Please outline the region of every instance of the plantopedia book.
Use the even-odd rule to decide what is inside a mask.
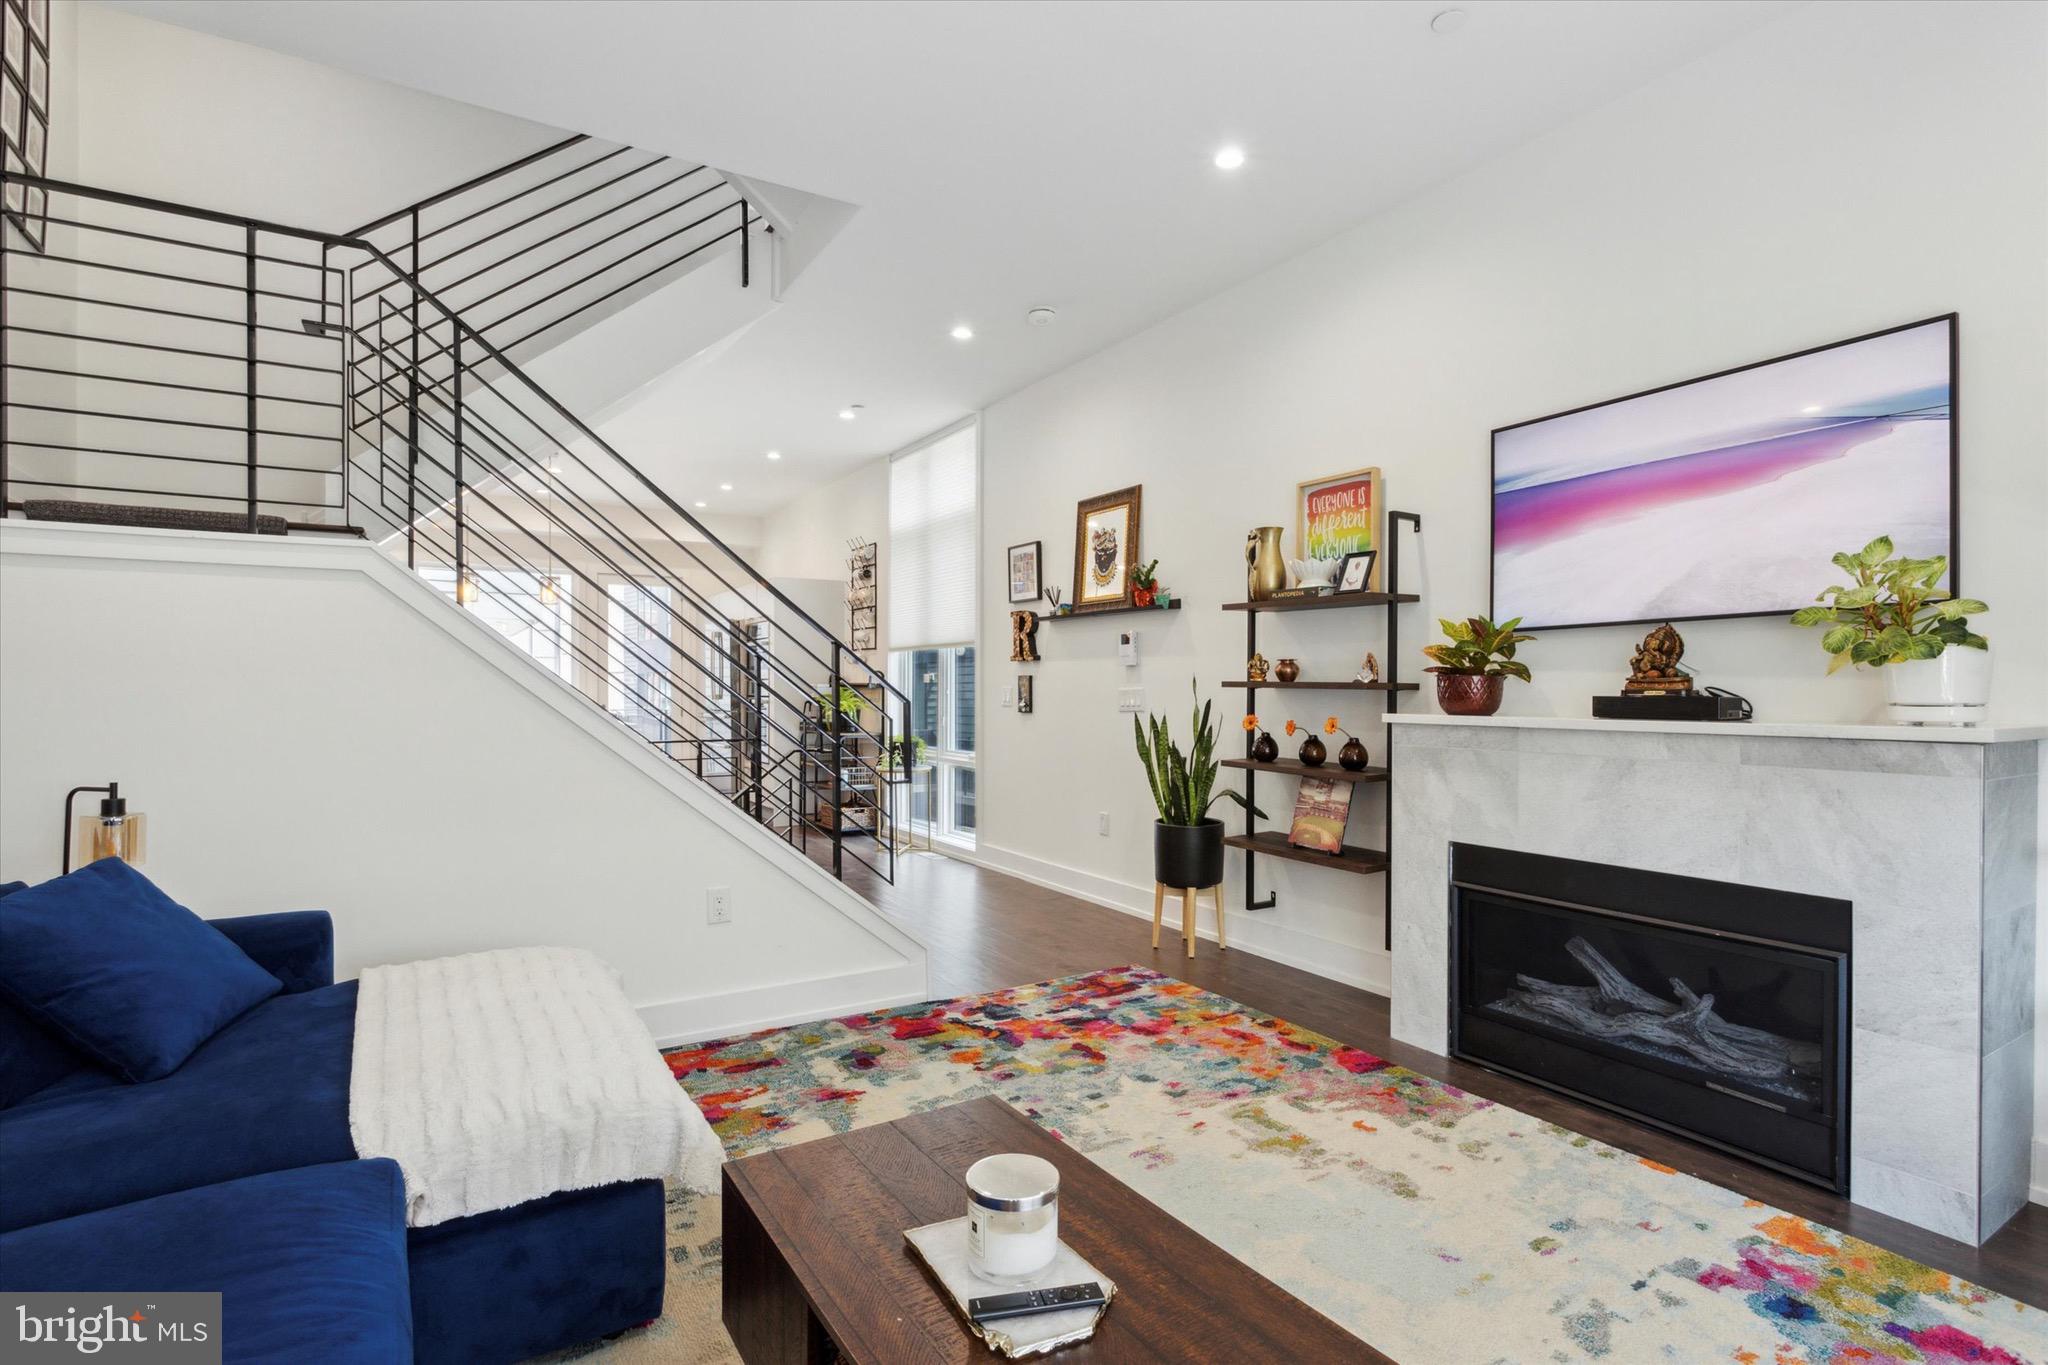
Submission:
[[[1288,841],[1293,846],[1333,855],[1340,854],[1355,784],[1322,777],[1305,777],[1300,780],[1296,805]]]

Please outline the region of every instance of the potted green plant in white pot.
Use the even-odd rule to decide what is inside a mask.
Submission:
[[[1817,605],[1800,609],[1792,617],[1793,625],[1827,627],[1820,643],[1830,656],[1829,673],[1846,666],[1880,667],[1885,681],[1889,719],[1902,724],[1972,724],[1982,720],[1989,697],[1991,671],[1987,639],[1971,630],[1967,617],[1990,610],[1982,600],[1955,597],[1938,586],[1949,570],[1946,556],[1916,558],[1894,555],[1894,542],[1882,535],[1858,551],[1837,553],[1832,560],[1852,581],[1827,587],[1817,596]]]
[[[1169,722],[1156,715],[1149,717],[1149,730],[1133,716],[1135,742],[1159,813],[1155,826],[1155,882],[1174,888],[1205,888],[1222,884],[1223,877],[1223,821],[1206,814],[1214,799],[1227,798],[1262,818],[1265,812],[1249,805],[1239,791],[1215,788],[1219,764],[1214,755],[1216,731],[1210,719],[1211,703],[1204,702],[1191,716],[1191,749],[1185,753],[1171,740]]]

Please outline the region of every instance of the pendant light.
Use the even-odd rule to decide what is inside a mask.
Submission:
[[[555,524],[553,509],[553,482],[547,475],[558,471],[556,466],[543,465],[543,480],[546,497],[546,522],[543,533],[547,555],[547,569],[539,587],[538,598],[542,605],[551,608],[558,604],[560,595],[555,582],[555,567],[552,551],[553,528]]]

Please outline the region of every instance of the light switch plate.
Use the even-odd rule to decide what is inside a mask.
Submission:
[[[1143,688],[1125,688],[1119,690],[1119,708],[1120,713],[1137,714],[1144,710]]]

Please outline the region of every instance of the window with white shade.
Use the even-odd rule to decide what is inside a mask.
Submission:
[[[971,425],[897,457],[890,467],[889,512],[889,593],[886,604],[890,649],[897,650],[966,643],[974,640],[977,548],[978,446],[976,429]]]
[[[976,830],[975,616],[978,551],[978,431],[972,424],[895,458],[890,469],[889,595],[885,598],[892,678],[909,698],[908,732],[924,742],[923,764],[929,769],[914,776],[910,805],[918,822],[930,821],[939,837],[971,844]]]

